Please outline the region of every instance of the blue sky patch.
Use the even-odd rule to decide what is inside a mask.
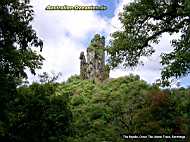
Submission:
[[[97,0],[98,4],[99,5],[103,5],[107,6],[108,9],[104,11],[97,11],[98,15],[103,16],[101,17],[112,18],[114,16],[114,12],[117,7],[119,3],[119,0]]]

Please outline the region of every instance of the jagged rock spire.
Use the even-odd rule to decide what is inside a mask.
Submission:
[[[86,74],[86,65],[87,67],[86,59],[84,53],[85,52],[81,52],[80,57],[80,73],[81,79],[87,79]]]
[[[85,52],[81,52],[80,57],[81,62],[80,63],[80,75],[81,79],[86,79],[93,80],[102,81],[108,78],[109,78],[109,69],[107,65],[105,65],[105,37],[98,34],[96,34],[93,39],[92,39],[90,44],[88,48],[87,49],[87,62],[84,53]]]

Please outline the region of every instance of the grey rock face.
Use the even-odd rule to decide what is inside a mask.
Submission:
[[[87,67],[86,59],[84,53],[85,52],[81,52],[80,57],[80,73],[81,79],[87,79],[86,70],[87,70],[86,66]]]
[[[109,70],[106,66],[105,68],[105,39],[102,35],[102,37],[98,34],[97,33],[91,41],[90,45],[87,49],[87,62],[84,55],[84,52],[81,52],[80,57],[81,62],[80,63],[80,73],[81,79],[85,79],[101,81],[106,80],[104,79],[109,78]]]

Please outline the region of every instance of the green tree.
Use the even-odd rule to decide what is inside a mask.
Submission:
[[[112,34],[113,39],[111,41],[108,50],[110,55],[109,62],[113,68],[121,64],[125,67],[133,67],[142,62],[140,59],[141,56],[150,56],[154,53],[154,49],[152,45],[159,43],[159,38],[165,33],[169,33],[170,35],[178,33],[181,35],[179,39],[174,39],[170,42],[174,49],[171,53],[161,53],[161,63],[164,67],[161,74],[163,80],[167,80],[172,77],[180,77],[186,75],[190,72],[190,16],[190,0],[135,0],[135,1],[124,7],[124,12],[120,13],[119,18],[122,24],[123,28],[121,31],[117,31]]]
[[[64,84],[60,84],[57,90],[57,94],[64,94],[69,92],[71,94],[70,99],[71,100],[70,105],[73,117],[73,135],[67,139],[72,142],[92,142],[90,141],[98,142],[102,141],[127,142],[136,141],[134,142],[148,141],[155,141],[162,142],[168,140],[162,139],[135,139],[135,140],[123,138],[123,134],[129,134],[154,135],[158,134],[159,135],[165,134],[166,135],[182,135],[189,136],[190,129],[188,125],[190,121],[189,104],[190,95],[188,89],[166,90],[162,91],[156,86],[151,86],[144,81],[140,80],[139,76],[130,75],[130,76],[121,77],[116,79],[108,79],[103,84],[95,83],[89,80],[79,80],[79,77],[70,77],[73,79]],[[171,142],[177,142],[181,139],[172,139]],[[186,139],[181,141],[188,141],[187,137]]]
[[[0,3],[0,73],[4,75],[9,75],[15,77],[27,77],[27,76],[24,69],[29,68],[32,73],[35,74],[35,69],[40,67],[42,64],[43,57],[37,54],[37,52],[33,51],[31,47],[36,47],[40,46],[42,50],[42,46],[43,44],[42,42],[37,36],[35,32],[32,28],[32,26],[30,22],[33,20],[33,13],[32,6],[29,5],[29,1],[27,0],[23,1],[17,0],[2,0]]]
[[[40,47],[40,50],[42,50],[43,42],[37,36],[36,32],[32,28],[31,22],[33,19],[33,15],[34,11],[32,9],[32,5],[31,7],[28,0],[1,0],[0,3],[0,127],[1,131],[0,132],[0,136],[4,135],[3,129],[1,124],[6,118],[6,111],[8,103],[13,99],[16,93],[16,88],[18,80],[19,82],[23,78],[27,78],[27,75],[25,71],[28,68],[35,75],[35,70],[40,68],[44,59],[42,56],[37,53],[37,51],[32,50],[32,47]]]
[[[42,84],[34,83],[28,87],[21,87],[17,89],[18,93],[14,101],[10,105],[12,112],[9,112],[9,120],[8,133],[7,139],[10,141],[21,142],[60,142],[67,141],[67,137],[72,133],[70,124],[72,120],[72,116],[71,112],[69,108],[69,94],[58,95],[55,93],[57,84],[49,83]]]
[[[44,73],[38,75],[39,77],[39,81],[42,83],[52,83],[57,81],[62,74],[60,71],[58,74],[56,74],[53,72],[52,71],[51,75],[46,72],[42,72]]]

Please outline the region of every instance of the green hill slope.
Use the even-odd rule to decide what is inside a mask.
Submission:
[[[85,80],[81,80],[76,76],[69,79],[67,83],[58,87],[57,93],[61,95],[62,94],[67,93],[71,94],[70,101],[71,110],[73,115],[73,122],[74,134],[70,141],[78,142],[107,141],[111,141],[115,142],[126,141],[122,136],[125,134],[154,135],[163,135],[161,134],[170,135],[189,135],[189,122],[190,114],[188,110],[190,107],[190,94],[189,90],[162,91],[156,87],[150,86],[144,81],[139,79],[139,76],[129,75],[131,76],[122,77],[115,79],[110,79],[102,83],[94,83],[93,81]],[[127,140],[131,142],[131,139]]]
[[[9,102],[8,117],[6,123],[1,124],[0,133],[4,136],[0,139],[4,141],[27,142],[94,142],[103,142],[107,141],[112,142],[134,141],[134,139],[127,138],[128,135],[146,136],[144,139],[135,139],[137,141],[158,141],[160,142],[169,141],[162,136],[182,135],[186,136],[186,139],[179,138],[177,139],[170,139],[170,141],[188,141],[188,136],[190,136],[190,89],[166,90],[160,90],[158,87],[149,85],[144,81],[139,79],[139,76],[130,75],[130,76],[121,77],[116,79],[109,79],[101,83],[88,80],[80,80],[79,76],[71,76],[66,83],[41,83],[43,84],[34,83],[29,86],[24,86],[17,89],[17,94],[14,100]],[[150,135],[152,136],[159,135],[164,139],[150,139]]]

